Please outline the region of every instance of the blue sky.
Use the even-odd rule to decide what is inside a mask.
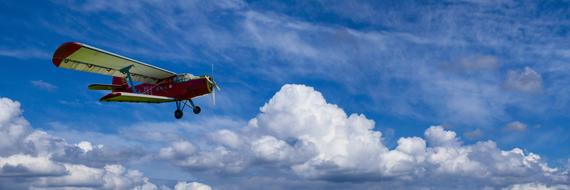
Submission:
[[[424,136],[430,146],[430,136],[425,134],[436,125],[453,132],[464,146],[493,141],[499,150],[510,150],[517,147],[537,155],[551,167],[564,171],[570,163],[570,130],[568,126],[570,109],[570,72],[569,3],[562,1],[530,2],[504,1],[441,1],[425,2],[403,1],[248,1],[235,0],[213,1],[22,1],[0,1],[0,12],[3,22],[0,26],[0,78],[0,96],[20,102],[23,115],[33,130],[41,130],[63,139],[70,145],[85,141],[110,147],[116,152],[135,152],[144,159],[125,153],[125,158],[111,161],[143,172],[154,183],[172,186],[177,181],[204,181],[214,188],[229,189],[221,179],[228,174],[212,168],[190,167],[167,155],[157,159],[150,155],[166,152],[182,140],[198,147],[216,147],[217,143],[198,139],[209,138],[221,130],[230,130],[242,136],[252,135],[247,130],[254,125],[251,120],[264,121],[265,113],[259,110],[271,99],[277,99],[277,91],[297,99],[296,90],[286,91],[284,84],[301,84],[314,90],[307,90],[301,86],[299,91],[321,93],[327,103],[319,106],[334,104],[348,114],[361,114],[374,123],[370,133],[381,132],[381,145],[396,150],[402,137]],[[217,107],[211,104],[209,97],[195,99],[204,112],[199,115],[187,114],[180,122],[173,119],[174,104],[121,104],[96,102],[106,93],[86,90],[87,85],[94,83],[111,83],[110,77],[55,68],[51,62],[51,54],[62,43],[68,41],[81,42],[173,71],[198,75],[209,74],[211,63],[215,66],[214,76],[223,89],[218,95]],[[359,176],[298,175],[297,165],[286,167],[280,162],[262,162],[263,167],[241,170],[248,179],[234,177],[227,181],[242,180],[242,189],[249,184],[259,184],[259,174],[269,171],[267,164],[287,168],[279,171],[290,180],[288,184],[316,188],[328,188],[332,180],[348,181]],[[272,135],[292,145],[304,138]],[[375,181],[365,181],[340,187],[367,187]],[[500,188],[514,184],[510,181],[496,184]],[[482,187],[466,183],[464,187],[477,188]],[[434,185],[422,182],[418,187]],[[383,172],[380,178],[391,177]],[[266,120],[268,128],[275,125]],[[302,107],[306,104],[290,103]]]

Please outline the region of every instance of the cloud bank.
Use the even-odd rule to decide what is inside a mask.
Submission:
[[[249,121],[248,125],[238,130],[221,129],[208,134],[207,143],[188,140],[177,141],[160,150],[160,157],[175,165],[193,172],[213,172],[217,175],[246,175],[250,177],[265,175],[277,178],[288,176],[293,180],[324,181],[331,183],[350,183],[412,188],[430,187],[448,189],[460,188],[465,189],[500,188],[519,189],[529,187],[557,187],[555,189],[567,189],[570,181],[568,170],[563,168],[552,168],[537,154],[527,152],[520,148],[502,150],[492,141],[483,141],[467,145],[463,143],[454,131],[448,130],[441,126],[432,126],[426,129],[423,137],[401,137],[394,148],[387,147],[382,141],[382,133],[376,130],[374,121],[361,114],[347,114],[338,106],[326,102],[322,94],[310,87],[302,85],[284,85],[260,110],[259,114]]]
[[[6,98],[0,98],[0,189],[131,189],[143,189],[147,190],[158,189],[170,189],[164,186],[160,187],[150,182],[140,171],[128,169],[111,158],[122,156],[113,152],[100,145],[93,145],[89,142],[85,141],[75,144],[69,144],[64,139],[53,136],[41,130],[32,129],[27,121],[23,118],[20,103]],[[193,183],[179,182],[174,189],[209,189],[208,185]]]
[[[126,153],[85,141],[74,144],[40,130],[34,130],[24,118],[18,102],[5,98],[0,98],[0,174],[1,188],[15,189],[32,188],[137,189],[170,189],[169,187],[156,185],[141,172],[124,166],[131,157],[146,157],[158,162],[167,162],[201,179],[206,179],[218,189],[258,189],[262,187],[270,189],[308,188],[317,189],[337,189],[350,188],[373,189],[381,188],[412,189],[430,188],[445,189],[568,189],[570,180],[569,169],[552,167],[538,155],[519,148],[503,150],[492,141],[481,141],[466,145],[456,133],[441,126],[432,126],[426,129],[422,137],[401,137],[393,147],[387,146],[374,121],[361,114],[347,114],[342,108],[327,102],[321,93],[309,86],[286,84],[276,93],[245,126],[239,128],[240,121],[211,131],[196,129],[203,133],[190,138],[175,134],[176,138],[162,138],[168,145],[155,150],[151,149],[142,152]],[[181,182],[175,184],[174,189],[213,189],[208,185],[196,182]],[[154,131],[165,137],[178,130]],[[196,125],[192,127],[209,127],[220,122],[212,122],[204,126]],[[124,135],[120,138],[131,138]],[[157,130],[147,126],[151,130]]]

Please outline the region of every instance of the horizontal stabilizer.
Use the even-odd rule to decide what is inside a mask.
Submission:
[[[88,86],[89,91],[90,90],[124,90],[125,88],[125,86],[121,85],[103,84],[92,84]]]
[[[100,99],[100,101],[105,102],[125,102],[144,103],[159,103],[176,101],[176,99],[170,97],[141,94],[132,93],[124,92],[113,92],[111,93],[106,95]]]

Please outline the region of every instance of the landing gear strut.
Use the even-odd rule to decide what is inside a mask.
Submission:
[[[174,113],[175,118],[178,119],[179,119],[183,117],[183,111],[186,106],[191,107],[194,114],[198,114],[201,112],[201,108],[199,106],[195,106],[192,100],[190,99],[188,100],[186,100],[176,101],[176,109]],[[188,104],[189,102],[189,106]]]

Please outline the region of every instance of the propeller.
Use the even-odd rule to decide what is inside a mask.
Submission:
[[[206,78],[210,84],[211,84],[214,89],[212,89],[212,99],[213,105],[216,105],[216,90],[219,91],[221,91],[221,89],[218,84],[214,82],[213,78],[214,72],[214,66],[212,63],[211,68],[211,73],[210,77],[206,77]]]

